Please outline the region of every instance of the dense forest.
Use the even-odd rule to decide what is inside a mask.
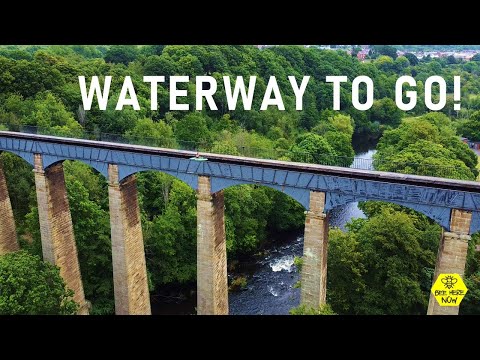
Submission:
[[[276,46],[261,50],[253,46],[0,46],[0,128],[14,130],[29,126],[37,127],[39,132],[73,137],[104,134],[154,146],[183,147],[227,154],[240,154],[286,160],[347,165],[353,161],[352,137],[379,140],[375,160],[376,169],[475,180],[478,175],[476,155],[459,138],[459,134],[480,141],[480,61],[450,63],[447,59],[419,61],[413,54],[392,57],[382,54],[362,63],[344,51],[324,50],[299,46]],[[328,301],[334,311],[343,314],[425,314],[441,228],[423,215],[396,205],[368,202],[361,205],[368,218],[351,221],[346,232],[336,229],[331,230],[329,254]],[[165,285],[195,282],[196,277],[196,203],[194,191],[182,182],[162,173],[144,172],[137,175],[150,289],[153,294]],[[107,182],[103,177],[82,163],[65,161],[64,167],[86,298],[93,303],[93,314],[110,314],[114,311]],[[266,187],[241,185],[225,189],[227,249],[229,260],[256,252],[268,243],[271,233],[303,229],[304,208],[286,195]],[[14,155],[2,154],[20,242],[25,252],[42,257],[33,174],[29,165]],[[206,75],[217,78],[219,87],[214,97],[219,111],[167,111],[169,83],[159,84],[159,111],[150,111],[150,85],[143,82],[144,75]],[[341,88],[341,112],[332,110],[332,85],[324,82],[327,75],[370,76],[375,84],[375,100],[372,108],[364,113],[352,107],[349,87]],[[443,112],[429,113],[423,103],[423,81],[433,75],[444,76],[449,94],[453,91],[453,75],[460,75],[462,80],[462,110],[453,111],[453,96],[449,95]],[[221,78],[225,76],[258,76],[252,111],[228,110]],[[106,110],[83,111],[78,75],[87,77],[112,75],[112,93]],[[474,236],[469,251],[466,280],[469,291],[462,304],[461,313],[480,313],[480,253],[473,251],[478,238]],[[394,100],[395,82],[403,74],[415,76],[419,93],[418,107],[406,113],[397,108]],[[277,78],[286,110],[258,111],[268,80],[273,74]],[[123,79],[127,75],[132,77],[141,108],[140,112],[126,107],[121,111],[115,110]],[[295,111],[295,98],[288,79],[293,74],[298,81],[305,75],[312,76],[303,100],[303,111]],[[187,101],[195,108],[195,84],[184,84],[189,88]],[[8,307],[0,296],[0,313],[8,313]]]

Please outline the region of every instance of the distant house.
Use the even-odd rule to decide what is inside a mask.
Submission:
[[[360,61],[364,61],[366,58],[368,54],[369,49],[363,49],[357,53],[357,59]]]

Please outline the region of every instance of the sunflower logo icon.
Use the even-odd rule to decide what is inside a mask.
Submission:
[[[446,289],[452,289],[456,283],[457,283],[458,279],[450,275],[447,275],[441,279],[441,281],[444,285]]]

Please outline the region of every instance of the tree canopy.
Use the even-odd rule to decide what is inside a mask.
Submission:
[[[32,255],[24,251],[21,251],[0,256],[0,315],[71,315],[76,313],[78,306],[72,299],[73,291],[67,289],[58,268],[48,263],[42,261],[38,256]]]

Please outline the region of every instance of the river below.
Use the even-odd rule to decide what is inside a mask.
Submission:
[[[241,276],[247,278],[247,286],[242,290],[229,292],[229,314],[236,315],[287,315],[290,309],[299,305],[300,297],[300,289],[295,287],[300,277],[298,270],[294,263],[295,256],[302,256],[303,246],[303,234],[281,234],[278,239],[272,239],[271,246],[255,256],[240,260],[234,271],[229,271],[229,277]],[[184,289],[165,289],[160,293],[152,297],[152,314],[195,314],[195,302],[194,283]],[[366,217],[358,207],[358,203],[351,203],[334,209],[330,213],[330,226],[345,229],[345,225],[353,218]],[[370,148],[357,148],[354,165],[363,164],[369,164],[375,151]]]

